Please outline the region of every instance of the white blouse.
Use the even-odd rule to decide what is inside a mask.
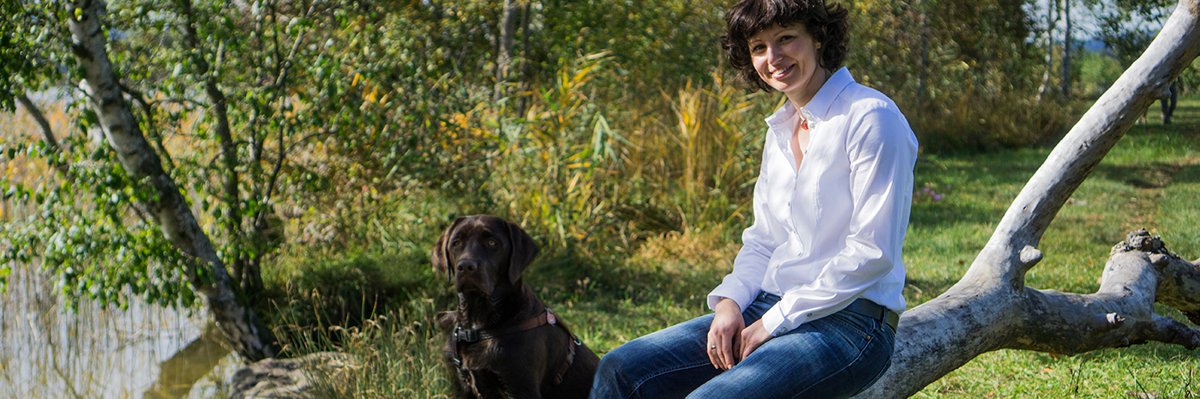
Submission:
[[[918,143],[904,116],[890,98],[875,90],[856,83],[845,67],[835,72],[801,111],[808,117],[811,137],[798,171],[788,142],[797,122],[796,111],[789,101],[765,121],[769,127],[753,198],[754,223],[742,233],[743,246],[735,259],[733,270],[706,298],[711,310],[724,296],[735,301],[744,311],[762,290],[783,298],[762,317],[764,329],[776,337],[808,321],[836,313],[858,298],[865,298],[899,313],[907,307],[901,292],[905,282],[905,267],[900,254],[909,219]]]

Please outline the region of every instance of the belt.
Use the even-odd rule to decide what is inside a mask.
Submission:
[[[859,298],[844,309],[861,315],[877,319],[888,324],[895,330],[898,324],[899,316],[897,313],[870,300]]]
[[[891,326],[895,330],[898,324],[899,316],[897,313],[870,300],[863,298],[859,298],[852,302],[849,306],[844,309],[867,317],[874,318]],[[758,296],[758,300],[774,303],[780,300],[779,296],[765,291],[761,291]]]

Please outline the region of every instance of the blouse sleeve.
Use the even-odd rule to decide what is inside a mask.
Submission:
[[[768,142],[764,143],[759,175],[754,186],[753,199],[753,224],[743,231],[742,238],[743,245],[735,259],[733,269],[714,290],[710,292],[707,298],[707,306],[713,310],[722,297],[734,300],[743,312],[747,308],[761,289],[762,281],[770,258],[776,247],[780,244],[780,240],[773,232],[775,224],[766,203],[768,184],[767,168],[771,134],[766,134]]]

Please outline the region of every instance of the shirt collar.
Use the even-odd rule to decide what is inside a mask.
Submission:
[[[826,120],[830,117],[829,113],[840,94],[851,84],[855,82],[852,76],[846,67],[841,67],[831,75],[809,102],[800,110],[810,122],[819,123]],[[785,102],[776,112],[766,119],[767,124],[773,128],[792,119],[796,110],[789,100]]]
[[[828,119],[830,109],[845,88],[855,81],[845,66],[834,72],[803,109],[801,110],[806,112],[806,116],[813,118],[817,121],[823,121]]]

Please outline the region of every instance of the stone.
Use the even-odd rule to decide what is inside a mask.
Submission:
[[[296,358],[286,359],[268,358],[243,367],[234,374],[230,386],[230,399],[263,398],[309,398],[314,397],[313,373],[335,375],[346,372],[356,367],[356,363],[352,357],[346,354],[337,352],[318,352]]]

